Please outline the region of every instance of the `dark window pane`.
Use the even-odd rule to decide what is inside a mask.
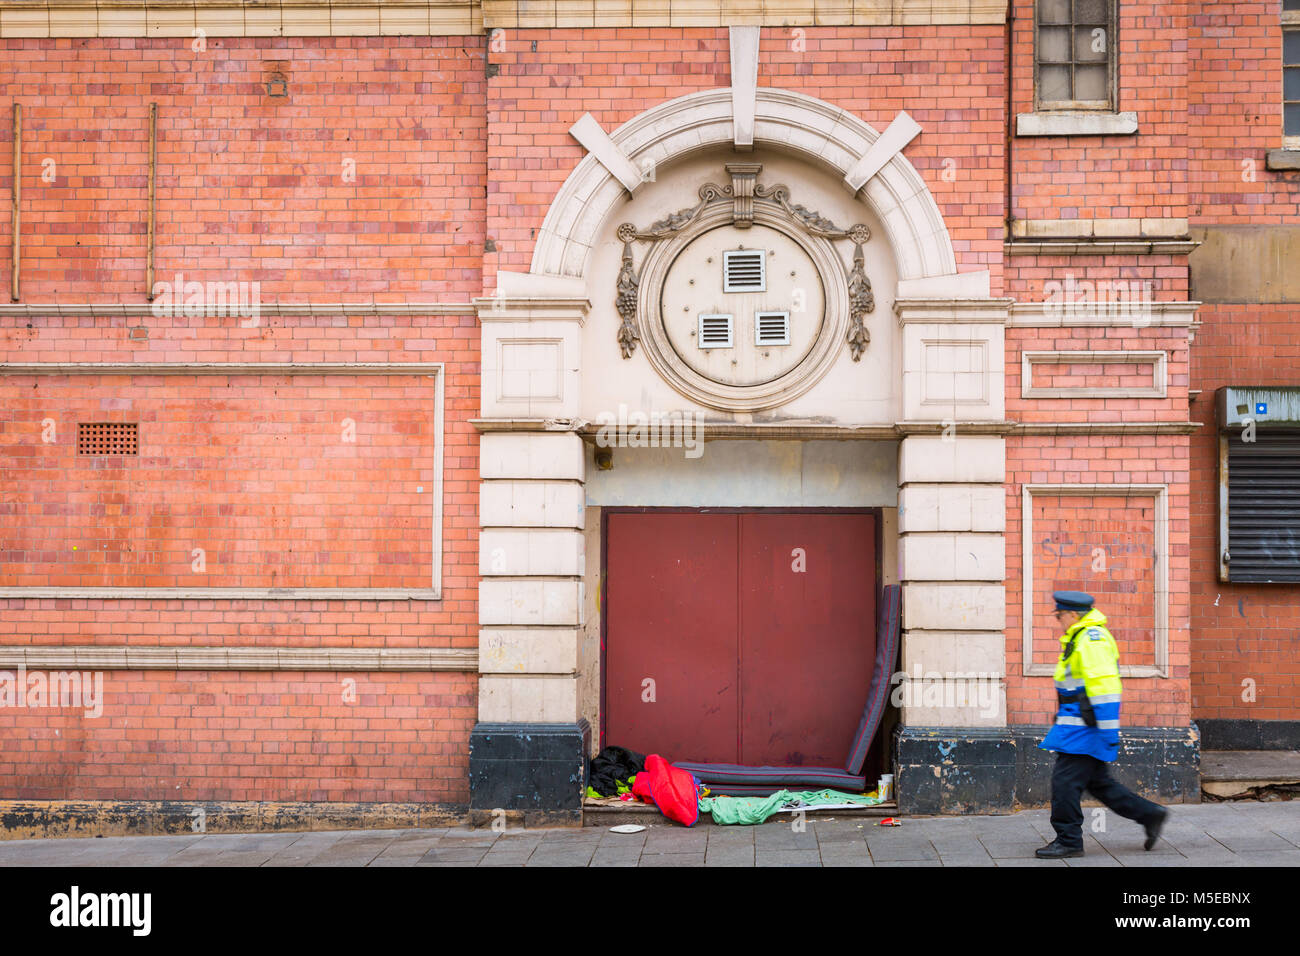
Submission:
[[[1283,9],[1286,10],[1293,10],[1300,11],[1300,0],[1284,0]]]
[[[1107,31],[1103,28],[1097,27],[1080,27],[1075,29],[1074,57],[1077,62],[1106,62],[1108,57],[1108,49],[1109,39]]]
[[[1041,66],[1039,74],[1040,86],[1040,101],[1047,102],[1070,100],[1070,68],[1058,66]]]
[[[1289,68],[1284,71],[1284,100],[1300,101],[1300,67],[1295,68]]]
[[[1284,108],[1285,112],[1284,129],[1284,134],[1288,136],[1300,136],[1300,104],[1287,104]]]
[[[1107,69],[1103,66],[1099,67],[1089,66],[1076,68],[1075,77],[1075,99],[1090,101],[1104,101],[1109,99],[1109,94],[1107,78]]]
[[[1075,23],[1105,24],[1109,22],[1109,0],[1076,0],[1075,7]]]
[[[1040,29],[1039,40],[1039,62],[1070,63],[1070,40],[1068,28],[1045,28]]]
[[[1289,30],[1284,33],[1284,62],[1289,65],[1300,65],[1300,30]]]
[[[1039,0],[1038,4],[1039,18],[1039,23],[1047,23],[1068,24],[1070,20],[1070,0]]]

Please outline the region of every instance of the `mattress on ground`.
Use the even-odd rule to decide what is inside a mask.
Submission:
[[[693,774],[711,789],[718,790],[714,785],[770,785],[777,789],[789,789],[789,784],[805,784],[825,789],[834,789],[861,792],[865,784],[865,776],[851,774],[842,769],[823,767],[765,767],[738,765],[695,763],[684,761],[673,764],[678,768]]]
[[[862,792],[867,782],[862,772],[866,756],[882,717],[891,686],[892,672],[897,655],[901,614],[901,585],[883,587],[877,618],[877,643],[872,679],[862,717],[851,743],[845,769],[821,767],[764,767],[679,761],[673,765],[693,774],[716,792],[731,795],[758,795],[757,791],[743,794],[734,789],[719,788],[759,787],[771,792],[794,785]]]

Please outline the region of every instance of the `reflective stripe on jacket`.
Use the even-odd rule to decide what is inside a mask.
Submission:
[[[1062,647],[1054,677],[1059,701],[1055,724],[1040,747],[1046,750],[1089,755],[1104,761],[1114,760],[1118,751],[1122,686],[1118,671],[1118,650],[1115,640],[1106,627],[1106,617],[1094,608],[1081,617],[1061,638]]]

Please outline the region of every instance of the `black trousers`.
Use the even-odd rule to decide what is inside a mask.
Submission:
[[[1087,755],[1058,753],[1052,776],[1052,800],[1051,823],[1057,834],[1057,841],[1064,846],[1079,850],[1083,846],[1082,833],[1083,812],[1080,806],[1081,794],[1086,790],[1111,810],[1124,817],[1145,824],[1159,816],[1162,808],[1132,792],[1110,776],[1107,763]]]

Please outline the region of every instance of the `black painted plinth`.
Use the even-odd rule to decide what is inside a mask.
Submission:
[[[586,719],[573,723],[477,723],[471,732],[469,761],[471,818],[478,820],[495,811],[510,811],[513,818],[522,810],[526,821],[547,819],[551,822],[580,821],[590,730]]]
[[[1051,727],[1017,726],[1002,728],[935,728],[900,726],[894,732],[895,786],[900,813],[927,814],[972,814],[1010,811],[1050,805],[1050,776],[1056,754],[1038,748]],[[1200,738],[1195,723],[1186,728],[1125,728],[1121,731],[1119,756],[1110,766],[1113,777],[1139,794],[1162,803],[1200,803]]]
[[[1202,735],[1202,749],[1222,751],[1241,750],[1300,750],[1300,721],[1286,720],[1209,719],[1196,721]]]

